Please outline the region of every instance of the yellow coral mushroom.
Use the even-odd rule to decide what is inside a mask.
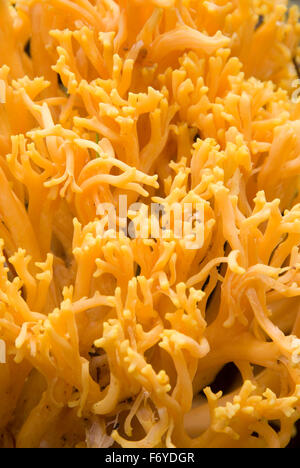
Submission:
[[[119,448],[287,448],[300,418],[300,104],[298,98],[300,24],[297,6],[288,8],[288,0],[200,0],[0,0],[0,446],[23,448],[56,447]],[[199,209],[204,217],[195,219],[186,208]],[[159,216],[149,210],[155,204],[159,207]]]

